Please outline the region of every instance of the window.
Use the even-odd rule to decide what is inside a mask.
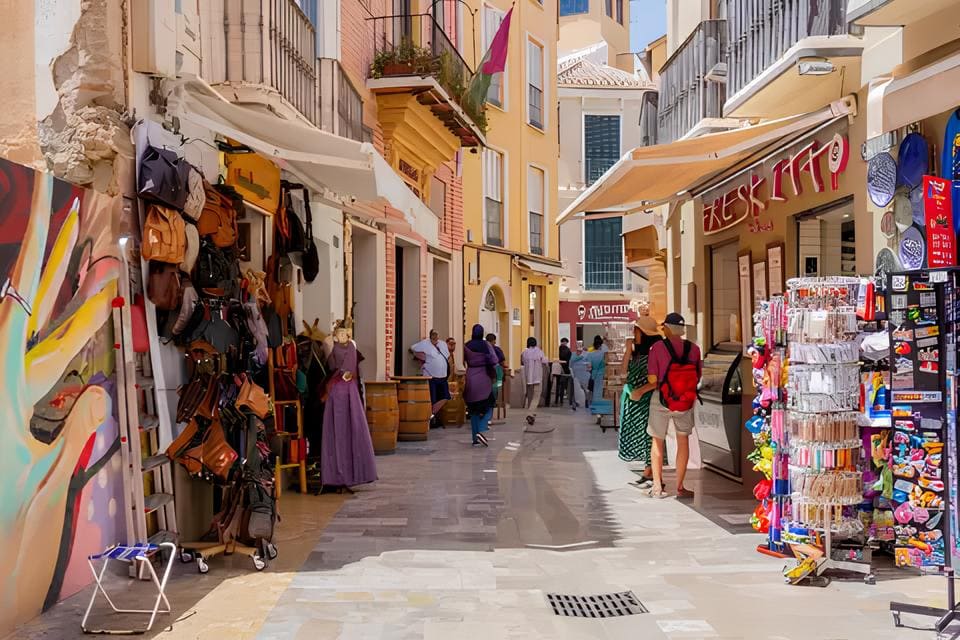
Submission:
[[[605,0],[605,11],[607,16],[612,18],[614,14],[613,13],[613,0]]]
[[[337,131],[338,135],[360,141],[365,141],[365,135],[363,123],[362,102],[359,94],[354,88],[338,63],[337,70],[339,76],[337,104],[338,122]]]
[[[584,285],[586,290],[623,290],[623,280],[622,218],[618,217],[595,220],[584,220]]]
[[[584,115],[584,153],[585,181],[587,185],[592,184],[620,159],[620,115]]]
[[[483,53],[488,50],[496,33],[505,17],[504,13],[492,7],[484,5]],[[497,106],[503,108],[505,103],[504,95],[505,77],[507,72],[506,69],[501,73],[493,74],[488,90],[486,100],[489,103]]]
[[[560,16],[564,16],[571,15],[589,13],[589,0],[560,0],[559,9]]]
[[[616,20],[620,25],[624,24],[624,0],[616,0]]]
[[[527,67],[528,87],[528,123],[540,129],[544,129],[543,92],[543,46],[529,39],[527,45],[527,57],[528,63]]]
[[[543,228],[545,191],[544,186],[544,172],[537,167],[529,166],[527,182],[530,254],[544,255],[544,247]]]
[[[503,233],[504,219],[503,156],[500,152],[487,148],[483,152],[484,197],[485,243],[490,245],[503,247],[504,243]]]

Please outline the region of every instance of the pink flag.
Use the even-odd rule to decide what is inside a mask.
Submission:
[[[507,58],[509,35],[509,29],[513,8],[512,6],[505,16],[492,41],[487,53],[487,60],[482,66],[481,71],[485,74],[490,74],[499,73],[504,71]]]

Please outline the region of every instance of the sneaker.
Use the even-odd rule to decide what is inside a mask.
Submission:
[[[478,443],[485,447],[489,446],[488,442],[485,436],[482,433],[477,435],[477,439]]]
[[[535,422],[535,416],[531,415],[526,416],[526,421],[528,425],[533,425]]]
[[[682,487],[679,487],[677,493],[677,499],[693,499],[695,496],[695,492]]]

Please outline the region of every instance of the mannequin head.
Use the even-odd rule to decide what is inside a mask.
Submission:
[[[348,318],[337,321],[334,327],[334,338],[337,343],[341,344],[345,344],[349,342],[351,338],[351,334],[350,329],[352,325],[352,320]]]

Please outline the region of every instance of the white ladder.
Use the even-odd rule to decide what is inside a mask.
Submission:
[[[127,238],[120,242],[121,270],[118,297],[113,307],[121,448],[126,514],[127,544],[177,542],[177,529],[172,468],[165,451],[170,442],[162,442],[160,430],[161,420],[158,412],[152,360],[149,353],[137,354],[133,348],[131,305],[133,300],[128,252],[137,250]],[[157,513],[158,531],[148,536],[147,518],[152,513]],[[145,490],[148,476],[153,487],[148,495]],[[142,277],[138,277],[136,288],[143,292]],[[134,263],[141,274],[139,255]],[[154,312],[152,305],[147,305],[147,313]]]

